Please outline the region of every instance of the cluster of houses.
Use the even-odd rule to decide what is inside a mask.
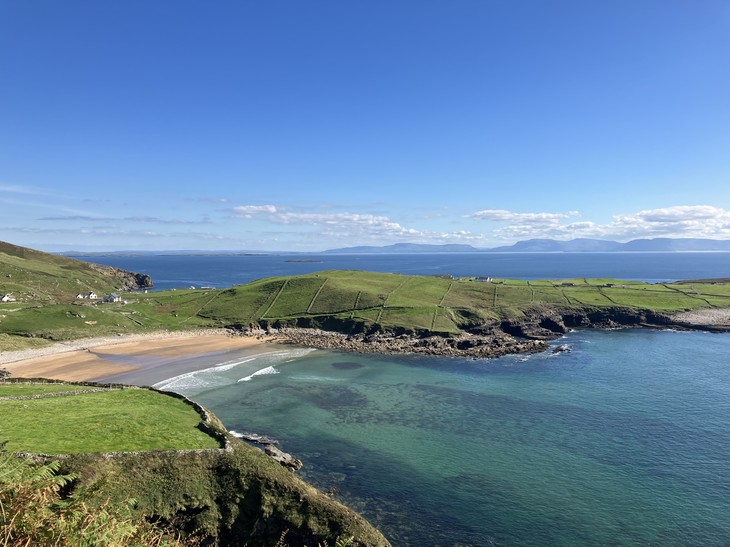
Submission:
[[[434,274],[433,277],[442,278],[442,279],[455,280],[459,278],[451,274]],[[479,276],[474,278],[474,281],[492,283],[494,278],[486,276]]]
[[[75,299],[97,301],[100,303],[121,303],[125,304],[127,303],[118,293],[111,293],[101,298],[94,291],[90,291],[77,294]],[[17,302],[16,298],[13,294],[7,293],[0,296],[0,302],[4,303]]]
[[[126,303],[119,294],[115,293],[111,293],[107,295],[100,299],[98,295],[92,291],[77,294],[76,298],[86,300],[99,301],[102,303]]]

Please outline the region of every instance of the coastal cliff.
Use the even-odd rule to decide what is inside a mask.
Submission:
[[[334,544],[338,538],[354,538],[352,545],[383,547],[391,544],[361,516],[303,481],[259,450],[233,439],[231,450],[124,453],[111,455],[97,454],[79,454],[62,460],[62,471],[80,477],[85,490],[94,494],[89,503],[122,503],[128,499],[134,499],[138,509],[146,518],[208,545],[233,546],[237,545],[274,546],[282,537],[284,545],[293,546]]]
[[[669,314],[656,312],[652,310],[615,307],[594,309],[554,308],[533,309],[521,317],[464,326],[464,332],[457,334],[434,334],[427,331],[414,332],[403,329],[380,329],[366,333],[362,332],[362,326],[348,322],[337,323],[325,318],[321,323],[309,317],[303,326],[287,326],[281,322],[272,325],[265,322],[260,326],[280,342],[315,348],[375,354],[397,354],[401,353],[489,358],[510,354],[543,352],[551,348],[547,341],[556,339],[575,328],[610,329],[638,327],[659,329],[666,328],[681,330],[702,330],[714,332],[730,332],[730,310],[707,310]]]

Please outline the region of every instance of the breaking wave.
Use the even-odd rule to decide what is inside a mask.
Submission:
[[[278,374],[274,366],[300,358],[315,350],[308,348],[295,349],[265,353],[222,363],[212,367],[186,373],[164,380],[153,385],[157,389],[184,393],[221,387],[233,384],[239,381],[247,381],[256,375],[265,374]],[[241,377],[241,371],[247,376]]]
[[[250,381],[252,379],[256,376],[262,375],[266,375],[279,374],[279,373],[272,365],[267,367],[259,370],[248,376],[239,379],[238,382]]]

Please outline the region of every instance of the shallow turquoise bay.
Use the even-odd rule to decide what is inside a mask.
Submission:
[[[337,488],[337,498],[361,512],[398,545],[730,545],[730,335],[633,330],[573,332],[559,342],[571,345],[571,353],[512,356],[487,361],[451,358],[381,357],[286,348],[182,380],[173,388],[192,396],[215,412],[230,429],[264,434],[279,439],[282,448],[304,460],[303,477],[323,489]]]

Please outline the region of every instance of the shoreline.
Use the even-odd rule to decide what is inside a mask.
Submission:
[[[96,381],[122,375],[143,377],[145,373],[156,368],[162,368],[178,361],[182,363],[181,370],[196,366],[189,361],[206,355],[257,347],[273,341],[274,337],[261,334],[244,335],[238,332],[224,329],[206,329],[200,330],[174,332],[160,331],[142,334],[91,338],[60,342],[46,347],[6,352],[0,352],[0,367],[8,371],[12,377],[39,378],[48,378],[71,381]]]
[[[451,336],[380,333],[365,335],[294,327],[244,332],[228,329],[204,329],[174,332],[162,331],[141,334],[99,337],[65,341],[41,348],[0,352],[0,367],[15,377],[43,377],[64,380],[106,381],[120,376],[131,383],[140,383],[147,369],[171,367],[173,363],[182,362],[181,366],[164,379],[210,366],[197,358],[223,352],[251,348],[269,343],[357,353],[435,355],[480,358],[493,358],[511,354],[538,353],[550,350],[549,342],[576,328],[612,329],[629,327],[730,332],[730,308],[697,310],[665,315],[636,311],[630,312],[620,309],[602,311],[592,315],[564,314],[555,311],[483,327],[476,332],[465,332]]]

